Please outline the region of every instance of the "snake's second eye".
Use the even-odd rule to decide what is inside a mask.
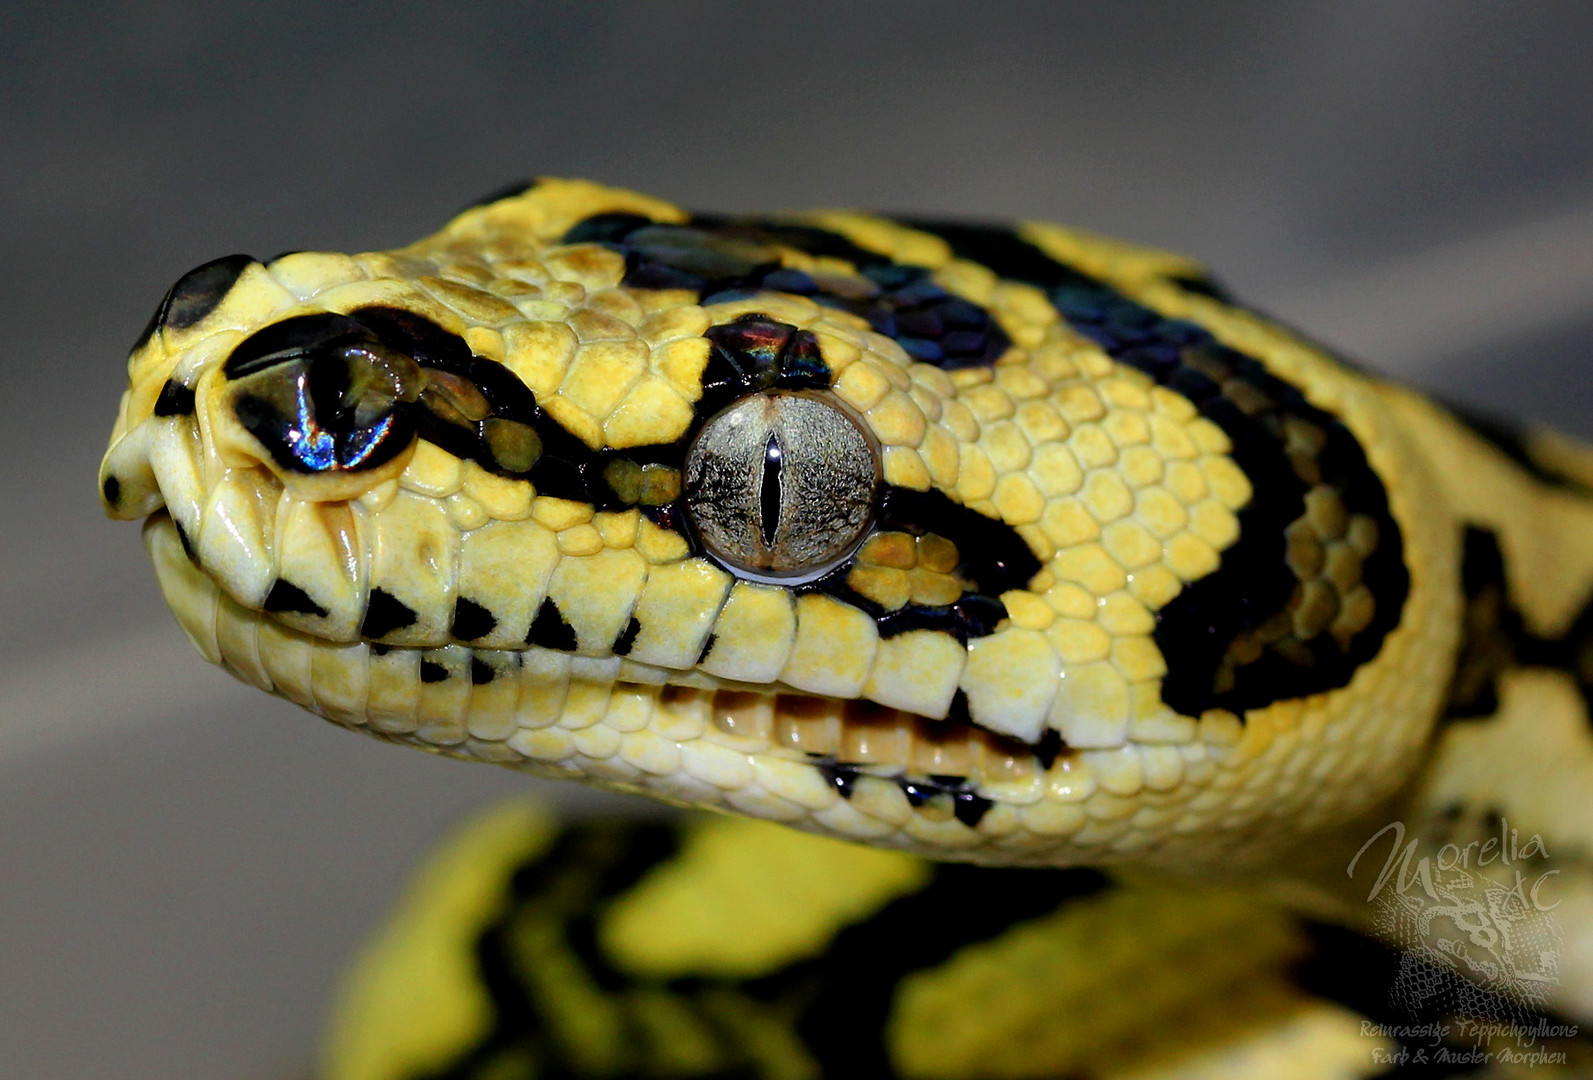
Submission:
[[[414,360],[385,346],[364,325],[344,316],[328,314],[295,317],[265,328],[238,345],[222,369],[233,388],[233,410],[240,424],[267,450],[281,469],[301,473],[348,472],[373,468],[393,459],[413,442],[415,430],[408,408],[423,388],[422,372]]]
[[[745,577],[785,581],[815,578],[836,566],[854,551],[872,524],[881,481],[880,453],[873,437],[845,407],[827,395],[796,393],[763,393],[742,398],[710,419],[692,444],[686,462],[684,493],[692,522],[708,553]]]

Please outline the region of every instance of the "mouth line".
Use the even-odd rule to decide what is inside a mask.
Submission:
[[[1035,745],[983,728],[957,709],[943,720],[885,706],[865,699],[828,699],[781,688],[772,690],[719,689],[712,691],[711,716],[715,728],[726,735],[759,741],[812,758],[833,760],[838,766],[865,770],[894,763],[915,763],[924,775],[946,776],[967,771],[963,763],[969,755],[1020,761],[1032,760],[1041,773],[1049,769],[1059,755],[1068,752],[1057,733],[1051,732]],[[683,688],[666,686],[662,694],[666,700]]]
[[[336,649],[363,644],[373,664],[390,656],[422,684],[464,683],[468,694],[495,682],[536,678],[522,672],[530,658],[544,654],[568,658],[564,676],[571,682],[607,683],[653,691],[666,709],[698,713],[703,733],[727,748],[754,755],[768,755],[812,764],[843,797],[850,799],[860,785],[878,781],[894,783],[915,809],[955,818],[972,827],[992,803],[992,792],[1031,789],[1059,762],[1077,753],[1051,728],[1034,744],[983,728],[971,719],[959,694],[945,718],[932,718],[865,700],[821,697],[783,686],[724,685],[713,677],[640,665],[621,656],[587,657],[547,649],[479,649],[458,641],[442,645],[382,643],[363,639],[345,643],[283,622],[268,610],[239,608],[286,634]],[[173,528],[187,562],[224,598],[221,583],[199,562],[183,529]],[[501,698],[504,707],[517,710],[511,698]],[[307,687],[301,696],[314,700],[316,693]]]
[[[1038,746],[988,731],[969,720],[928,718],[859,699],[840,702],[792,694],[721,690],[712,693],[711,718],[715,729],[762,752],[800,759],[812,765],[848,801],[866,777],[894,784],[915,810],[933,817],[953,818],[975,829],[1003,789],[1009,792],[1036,784],[1060,756],[1071,755],[1056,732],[1050,732]]]
[[[374,657],[404,652],[419,657],[422,682],[441,682],[453,676],[444,664],[425,656],[444,648],[468,654],[469,679],[478,686],[500,674],[514,676],[502,659],[511,656],[514,670],[524,665],[527,657],[547,652],[571,658],[569,678],[658,692],[659,702],[668,708],[703,712],[704,728],[726,747],[753,754],[769,754],[816,764],[845,796],[861,775],[895,779],[922,788],[925,797],[943,790],[962,789],[975,782],[1008,784],[1047,774],[1058,759],[1075,754],[1052,728],[1035,745],[982,727],[968,717],[958,698],[948,718],[932,718],[861,699],[824,698],[778,684],[769,687],[727,686],[685,671],[681,682],[669,681],[670,671],[640,667],[620,656],[587,657],[549,650],[483,650],[457,643],[442,647],[365,642]],[[912,802],[918,793],[903,790]]]
[[[461,671],[477,686],[501,675],[514,677],[529,657],[546,653],[570,657],[570,681],[600,682],[657,692],[661,704],[672,709],[702,712],[705,727],[723,746],[752,754],[769,754],[814,764],[847,797],[857,777],[876,776],[918,786],[923,792],[905,791],[910,801],[944,791],[961,790],[976,782],[1009,785],[1047,774],[1058,759],[1075,754],[1053,728],[1033,744],[982,727],[969,717],[959,695],[946,719],[929,717],[858,698],[825,698],[779,684],[763,687],[723,684],[696,672],[677,672],[641,666],[620,656],[588,657],[550,649],[487,650],[456,642],[442,647],[364,642],[374,657],[404,652],[418,657],[421,682],[441,682],[456,676],[442,661],[426,657],[446,648],[469,656]]]

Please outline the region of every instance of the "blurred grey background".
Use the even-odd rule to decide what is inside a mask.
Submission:
[[[1239,294],[1381,369],[1470,403],[1591,433],[1587,360],[1593,326],[1593,5],[1366,0],[1102,4],[357,3],[318,7],[176,0],[167,3],[7,5],[0,15],[0,350],[0,964],[0,1077],[263,1078],[304,1074],[335,974],[429,842],[474,807],[538,786],[514,773],[434,759],[351,736],[233,682],[194,656],[163,609],[134,527],[101,519],[93,477],[122,384],[125,350],[168,284],[192,265],[225,252],[385,248],[429,231],[474,197],[521,176],[566,173],[634,186],[705,209],[748,210],[843,204],[959,215],[1048,217],[1202,255]],[[576,812],[605,804],[565,791]]]

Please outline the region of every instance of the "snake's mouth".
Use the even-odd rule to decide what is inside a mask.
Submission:
[[[589,779],[634,785],[643,777],[690,771],[679,751],[688,744],[730,752],[742,759],[802,763],[845,800],[881,781],[895,787],[916,812],[975,827],[996,800],[1033,801],[1045,784],[1065,783],[1075,755],[1054,732],[1034,745],[981,728],[965,715],[934,719],[864,700],[823,697],[784,687],[727,683],[701,672],[668,671],[614,656],[593,659],[534,647],[520,650],[480,649],[457,643],[434,647],[334,641],[287,625],[270,613],[237,603],[201,564],[168,512],[150,514],[144,533],[162,588],[181,625],[202,655],[249,683],[283,696],[335,722],[387,738],[466,756],[511,764],[549,764]]]
[[[973,827],[995,800],[1035,790],[1049,771],[1071,767],[1073,753],[1053,730],[1036,745],[991,732],[966,719],[932,719],[862,700],[837,701],[797,694],[719,689],[709,694],[708,713],[713,729],[739,749],[809,761],[843,796],[849,798],[861,777],[874,777],[895,783],[913,807],[951,815]],[[686,688],[669,687],[662,694],[667,699],[692,693]]]

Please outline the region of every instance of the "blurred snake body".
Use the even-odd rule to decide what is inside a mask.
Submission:
[[[1560,438],[1466,417],[1349,365],[1231,298],[1193,261],[1047,224],[973,225],[830,211],[751,218],[700,214],[630,191],[550,178],[488,198],[421,242],[391,252],[219,258],[182,277],[136,344],[100,487],[112,517],[145,519],[145,540],[176,617],[204,657],[339,724],[420,748],[618,788],[938,860],[985,865],[990,876],[870,851],[840,870],[809,853],[767,870],[866,893],[809,933],[808,950],[938,874],[967,891],[1079,893],[1081,866],[1252,883],[1354,925],[1387,842],[1351,877],[1346,862],[1389,821],[1426,856],[1509,829],[1535,836],[1555,869],[1564,947],[1553,988],[1533,1004],[1593,1018],[1593,829],[1585,798],[1593,779],[1593,453]],[[928,1047],[956,1025],[921,1002],[927,1018],[878,1053],[903,1075],[1037,1075]],[[1214,941],[1270,940],[1248,908],[1216,899],[1187,917]],[[723,823],[685,844],[776,850]],[[981,940],[1049,908],[1016,905]],[[1135,925],[1134,911],[1094,909],[1101,928]],[[702,975],[678,956],[648,978]]]

